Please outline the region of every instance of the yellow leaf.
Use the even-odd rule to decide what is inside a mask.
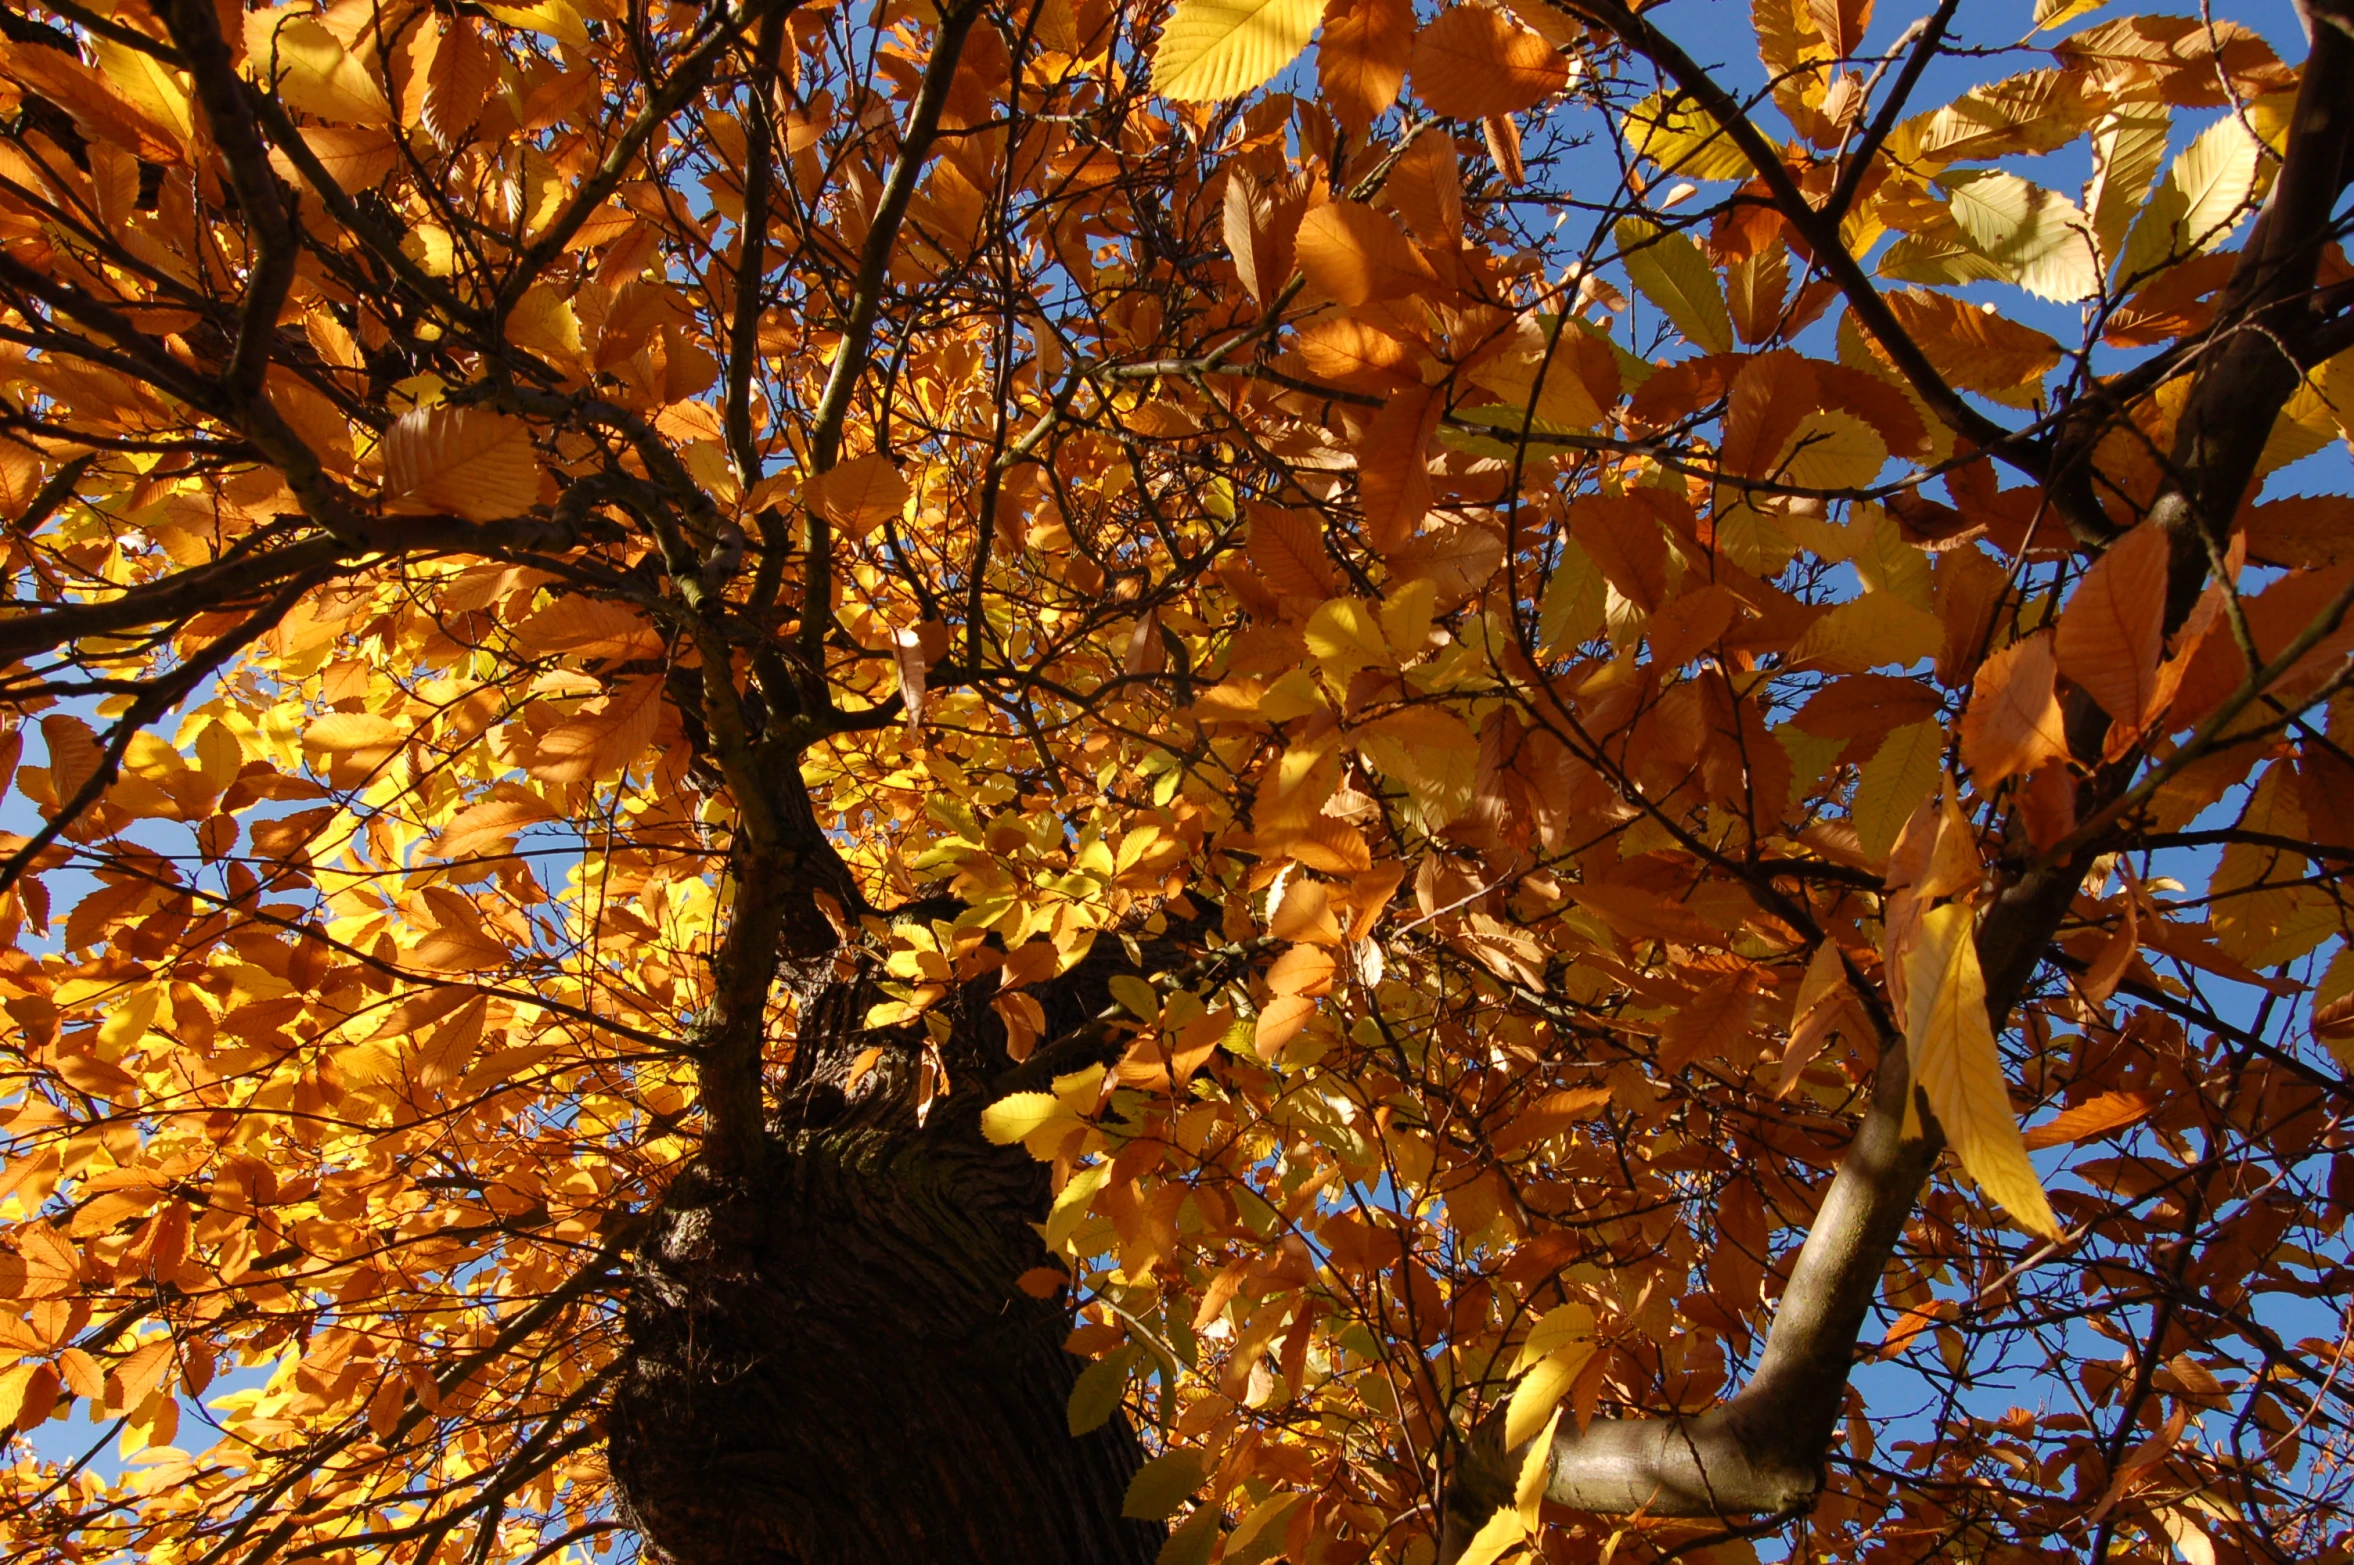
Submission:
[[[1322,12],[1322,0],[1179,0],[1156,45],[1153,62],[1153,88],[1164,96],[1182,101],[1208,101],[1234,97],[1262,85],[1289,64],[1306,47]]]
[[[1204,1482],[1208,1474],[1203,1451],[1180,1449],[1167,1451],[1145,1463],[1130,1480],[1121,1513],[1128,1518],[1160,1522],[1173,1514]]]
[[[1564,1410],[1556,1406],[1524,1456],[1515,1484],[1515,1508],[1525,1533],[1534,1543],[1541,1523],[1541,1508],[1551,1473],[1551,1448]]]
[[[2131,232],[2121,267],[2127,278],[2163,267],[2169,260],[2211,250],[2222,243],[2260,200],[2271,168],[2257,143],[2236,115],[2227,115],[2210,125],[2176,158]]]
[[[994,1144],[1009,1145],[1021,1141],[1062,1119],[1077,1123],[1076,1118],[1055,1094],[1048,1092],[1022,1092],[1007,1095],[983,1110],[981,1121],[984,1136]]]
[[[1525,1539],[1525,1531],[1516,1508],[1504,1507],[1496,1511],[1477,1531],[1455,1565],[1492,1565],[1508,1551],[1522,1544]]]
[[[93,59],[111,87],[151,120],[177,133],[184,142],[193,135],[193,116],[188,87],[182,77],[142,50],[96,37],[88,40]]]
[[[1937,182],[1950,193],[1950,215],[1980,253],[2004,269],[2008,276],[2030,292],[2055,301],[2079,300],[2096,291],[2100,270],[2085,215],[2068,199],[2009,173],[1979,169],[1944,175]]]
[[[249,14],[246,25],[250,68],[290,109],[322,119],[345,124],[384,126],[392,120],[391,108],[380,85],[324,24],[309,18],[274,11]]]
[[[1389,779],[1403,785],[1422,814],[1426,828],[1435,832],[1469,808],[1477,771],[1478,740],[1462,719],[1438,707],[1416,706],[1389,713],[1358,732],[1358,744],[1362,753]]]
[[[484,5],[485,13],[508,25],[552,37],[570,49],[585,54],[593,46],[578,12],[564,0],[540,0],[532,6]]]
[[[1728,353],[1734,348],[1730,314],[1712,268],[1696,242],[1683,233],[1663,233],[1644,219],[1626,218],[1617,223],[1616,235],[1630,279],[1669,319],[1690,342],[1711,354]]]
[[[2100,7],[2107,0],[2036,0],[2034,23],[2037,31],[2054,28]]]
[[[1948,1139],[1973,1181],[2018,1224],[2047,1239],[2058,1239],[2062,1232],[2031,1161],[2013,1111],[1987,1007],[1984,982],[1975,948],[1975,923],[1969,907],[1949,902],[1923,916],[1918,942],[1905,958],[1908,999],[1906,1033],[1915,1076]]]
[[[1059,1253],[1089,1213],[1093,1198],[1108,1180],[1111,1165],[1108,1161],[1091,1164],[1077,1171],[1057,1196],[1043,1226],[1043,1240],[1050,1251]],[[1060,1120],[1050,1118],[1034,1129],[1044,1129],[1059,1135]]]
[[[373,713],[328,713],[304,729],[303,740],[305,748],[330,754],[373,755],[380,757],[407,741],[410,731],[398,723]]]
[[[1796,485],[1821,489],[1860,488],[1871,483],[1888,460],[1887,448],[1879,433],[1863,420],[1844,411],[1818,409],[1805,415],[1789,441],[1781,469],[1783,480]]]
[[[1555,1307],[1538,1320],[1522,1343],[1514,1365],[1516,1372],[1532,1363],[1591,1338],[1596,1322],[1592,1309],[1584,1304],[1573,1301]]]
[[[1791,652],[1791,662],[1834,672],[1854,672],[1885,665],[1905,666],[1934,655],[1945,639],[1941,620],[1890,591],[1868,591],[1842,604],[1809,627]]]
[[[1417,655],[1428,641],[1435,608],[1436,582],[1428,578],[1419,578],[1391,590],[1378,610],[1381,629],[1395,659],[1402,662]]]
[[[1624,124],[1630,150],[1656,164],[1662,173],[1699,180],[1746,179],[1754,171],[1746,154],[1725,134],[1710,115],[1681,97],[1665,98],[1656,93],[1630,110]]]
[[[1937,785],[1944,746],[1943,730],[1934,720],[1905,725],[1890,733],[1863,767],[1850,808],[1850,819],[1858,834],[1860,850],[1869,861],[1885,860],[1907,821]]]
[[[1517,1449],[1544,1425],[1597,1349],[1593,1342],[1573,1342],[1549,1354],[1532,1366],[1515,1386],[1507,1408],[1504,1439],[1507,1450]]]
[[[539,499],[541,468],[525,422],[483,409],[440,404],[407,412],[388,429],[381,446],[385,499],[399,510],[445,512],[473,521],[486,521],[527,512]]]
[[[1310,617],[1304,633],[1309,651],[1318,659],[1326,676],[1339,685],[1360,668],[1388,665],[1391,653],[1373,605],[1358,598],[1339,598],[1323,603]]]
[[[2094,176],[2086,187],[2085,202],[2103,263],[2115,260],[2130,225],[2144,205],[2166,147],[2171,118],[2164,106],[2125,106],[2107,113],[2093,132]]]

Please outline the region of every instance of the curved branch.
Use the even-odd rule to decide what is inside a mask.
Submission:
[[[1697,1517],[1795,1513],[1812,1502],[1842,1407],[1854,1349],[1882,1274],[1943,1143],[1925,1115],[1920,1137],[1902,1135],[1910,1074],[1902,1040],[1885,1035],[1871,1101],[1784,1287],[1757,1373],[1729,1402],[1696,1419],[1602,1420],[1558,1433],[1548,1454],[1547,1498],[1591,1511]],[[2279,410],[2300,380],[2280,341],[2315,304],[2312,289],[2333,206],[2354,168],[2354,34],[2319,24],[2300,86],[2284,170],[2227,291],[2228,309],[2251,324],[2217,343],[2199,369],[2175,448],[2175,480],[2155,519],[2176,534],[2167,626],[2178,625],[2207,579]],[[2101,769],[2087,789],[2079,829],[2000,890],[1976,935],[1991,1022],[2002,1030],[2045,956],[2096,853],[2115,839],[2134,798],[2170,773],[2161,765],[2134,787],[2131,761]],[[1470,1440],[1453,1473],[1441,1557],[1456,1560],[1484,1520],[1511,1500],[1520,1454],[1500,1449],[1499,1421],[1491,1418]],[[1719,113],[1730,99],[1650,25],[1615,4],[1553,1],[1616,31]],[[2242,704],[2337,624],[2354,602],[2351,588],[2232,698]],[[1776,188],[1796,198],[1795,226],[1820,225],[1751,124],[1719,117]]]

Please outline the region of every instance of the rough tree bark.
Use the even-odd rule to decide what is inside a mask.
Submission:
[[[807,983],[791,1069],[774,1090],[756,1167],[706,1162],[669,1191],[641,1253],[627,1318],[631,1355],[609,1412],[612,1474],[638,1526],[659,1554],[682,1565],[827,1565],[857,1561],[1149,1562],[1164,1530],[1121,1518],[1121,1503],[1141,1453],[1124,1420],[1074,1439],[1065,1410],[1082,1362],[1062,1351],[1069,1309],[1024,1294],[1015,1279],[1048,1259],[1033,1228],[1049,1201],[1047,1170],[1019,1147],[991,1146],[978,1131],[986,1090],[952,1092],[918,1125],[911,1098],[921,1043],[908,1030],[871,1034],[859,1025],[876,992],[849,957]],[[981,994],[966,992],[950,1008],[956,1024],[940,1051],[953,1079],[982,1084],[1005,1069],[1002,1032]],[[1098,957],[1037,992],[1058,1032],[1084,1031],[1116,966]],[[880,1043],[883,1057],[853,1082],[857,1056]]]

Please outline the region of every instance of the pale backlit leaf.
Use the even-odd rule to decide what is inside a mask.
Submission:
[[[1905,1029],[1914,1074],[1943,1132],[1980,1190],[2023,1227],[2047,1239],[2060,1238],[2060,1226],[2031,1162],[2010,1103],[2001,1060],[1986,1009],[1986,993],[1977,955],[1975,915],[1966,904],[1950,903],[1930,911],[1922,921],[1919,943],[1906,958],[1909,999]]]
[[[1321,0],[1181,0],[1163,29],[1153,57],[1153,87],[1164,96],[1185,101],[1208,101],[1236,96],[1263,84],[1303,52],[1323,11]]]

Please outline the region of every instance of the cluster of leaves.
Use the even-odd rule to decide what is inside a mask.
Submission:
[[[874,975],[871,1051],[910,1057],[910,1116],[949,1094],[947,998],[984,980],[1016,1061],[1053,1042],[1032,988],[1106,941],[1194,938],[1220,958],[1117,981],[1119,1055],[992,1104],[984,1128],[1055,1165],[1045,1239],[1082,1304],[1075,1430],[1128,1410],[1157,1434],[1130,1509],[1177,1520],[1171,1562],[1431,1560],[1458,1451],[1483,1426],[1539,1457],[1599,1417],[1702,1413],[1748,1374],[1885,1055],[1909,1057],[1908,1129],[1951,1144],[1881,1281],[1876,1357],[1797,1546],[1828,1558],[2345,1557],[2343,1323],[2308,1305],[2344,1294],[2347,924],[2334,873],[2354,852],[2354,500],[2239,492],[2346,435],[2346,334],[2308,345],[2215,534],[2162,522],[2254,213],[2291,157],[2299,73],[2233,21],[2038,11],[2047,35],[1933,109],[1923,80],[1961,65],[1949,2],[1898,39],[1866,0],[1757,0],[1758,92],[1724,88],[1633,10],[1377,0],[790,5],[46,4],[0,14],[0,511],[6,512],[0,1042],[0,1422],[20,1431],[0,1493],[15,1551],[184,1561],[581,1559],[619,1531],[596,1443],[638,1217],[733,1111],[714,1082],[739,1037],[753,1080],[791,1068],[802,994],[743,957],[741,932]],[[1568,1509],[1534,1460],[1474,1556],[1746,1558],[1722,1522]],[[799,812],[844,872],[771,906]],[[1977,936],[2056,875],[2059,909],[2021,957]],[[2332,229],[2313,286],[2342,311],[2350,273]],[[2027,177],[2083,164],[2078,201]],[[79,1408],[100,1445],[60,1455]]]

